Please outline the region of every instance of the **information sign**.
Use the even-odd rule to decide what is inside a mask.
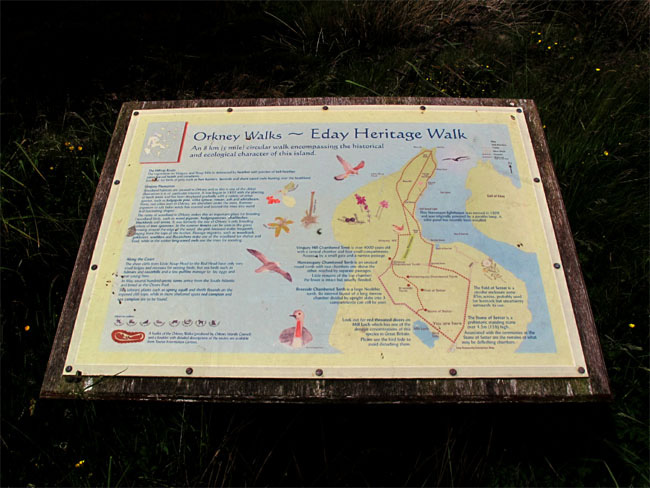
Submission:
[[[106,201],[62,375],[181,376],[259,378],[464,378],[589,377],[564,271],[526,118],[521,106],[314,105],[310,106],[167,108],[133,110]]]

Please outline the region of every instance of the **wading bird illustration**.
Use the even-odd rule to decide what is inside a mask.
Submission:
[[[445,158],[442,160],[452,160],[456,162],[458,162],[462,160],[469,159],[469,157],[465,156],[458,156],[460,157],[452,158]]]
[[[357,175],[360,169],[365,166],[365,162],[361,161],[357,166],[353,167],[345,160],[341,156],[337,155],[337,159],[342,165],[344,169],[345,173],[335,176],[334,179],[338,181],[342,181],[351,175]]]
[[[279,337],[280,342],[294,348],[300,348],[307,344],[313,340],[313,336],[304,326],[304,314],[302,310],[297,310],[289,316],[296,318],[296,326],[288,328],[282,331]]]
[[[292,283],[292,278],[289,273],[280,268],[279,262],[270,261],[263,253],[253,249],[247,249],[247,251],[260,260],[262,264],[259,268],[255,269],[255,273],[259,273],[267,271],[271,271],[275,272],[279,274]]]

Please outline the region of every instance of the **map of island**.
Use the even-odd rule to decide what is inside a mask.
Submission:
[[[360,276],[369,274],[382,292],[383,300],[366,305],[340,306],[338,319],[332,331],[332,344],[345,351],[381,346],[383,342],[372,339],[378,323],[383,337],[387,335],[386,322],[408,324],[401,327],[393,327],[396,340],[384,340],[383,346],[409,344],[409,354],[432,349],[438,353],[452,353],[465,350],[493,350],[514,352],[526,336],[531,314],[527,307],[528,295],[526,284],[501,266],[491,257],[461,242],[436,242],[424,236],[422,224],[417,215],[418,202],[426,191],[432,191],[438,165],[434,149],[423,149],[398,171],[359,189],[339,205],[334,214],[333,226],[337,240],[349,248],[361,251],[356,254],[356,266],[345,288],[357,288]],[[367,249],[383,249],[383,255],[378,258],[376,253],[367,253]],[[370,208],[373,204],[381,209],[373,215]],[[423,334],[423,325],[427,326],[430,336]],[[360,324],[350,330],[346,323]],[[361,317],[374,317],[370,322]],[[350,335],[356,336],[356,340],[350,340]],[[493,313],[501,308],[502,313]]]

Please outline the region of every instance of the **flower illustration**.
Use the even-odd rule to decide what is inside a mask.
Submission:
[[[305,211],[305,216],[301,219],[302,225],[306,228],[318,222],[318,216],[314,215],[315,207],[315,199],[314,197],[315,193],[313,190],[311,193],[311,197],[309,209]]]
[[[377,218],[380,218],[383,211],[385,209],[389,207],[389,202],[385,200],[383,200],[379,202],[379,206],[376,213]]]
[[[370,222],[371,218],[369,208],[366,202],[366,197],[361,195],[355,194],[355,196],[357,203],[366,213],[368,217],[368,222]]]
[[[280,217],[276,217],[274,223],[267,224],[267,227],[275,229],[275,237],[279,236],[283,229],[288,234],[290,232],[289,225],[293,223],[293,221]]]
[[[268,205],[269,204],[273,204],[280,203],[280,200],[271,195],[266,197]]]

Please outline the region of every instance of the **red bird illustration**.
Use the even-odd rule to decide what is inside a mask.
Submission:
[[[281,332],[279,339],[281,343],[285,344],[293,348],[298,348],[302,347],[313,340],[313,336],[304,326],[304,314],[302,310],[297,310],[289,316],[296,318],[296,326],[285,329]]]
[[[335,176],[334,179],[338,181],[341,181],[345,179],[350,175],[357,175],[360,169],[365,166],[365,162],[361,161],[357,166],[353,167],[345,160],[341,156],[337,155],[336,157],[342,165],[345,171],[345,173]]]
[[[267,259],[265,255],[258,251],[253,249],[246,249],[250,253],[262,262],[262,266],[261,266],[255,270],[256,273],[260,273],[266,271],[271,271],[275,272],[279,274],[292,283],[292,278],[289,273],[281,269],[278,262],[271,261]]]

